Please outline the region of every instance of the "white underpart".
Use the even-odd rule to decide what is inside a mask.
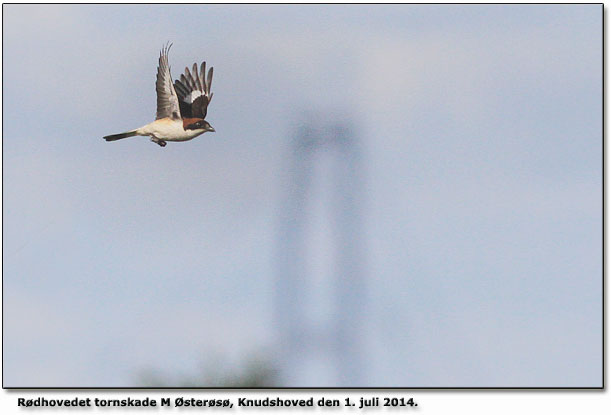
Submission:
[[[157,120],[136,130],[137,135],[150,136],[154,139],[166,141],[187,141],[204,133],[205,129],[188,130],[184,130],[182,120],[171,120],[166,118],[164,119]]]

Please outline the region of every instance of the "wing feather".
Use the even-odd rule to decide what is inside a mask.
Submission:
[[[202,84],[202,83],[200,80],[200,79],[198,70],[196,62],[195,64],[194,62],[192,71],[194,75],[194,79],[196,87],[201,91],[203,89]]]
[[[199,74],[197,68],[197,64],[193,65],[192,73],[187,66],[184,72],[174,84],[179,100],[180,107],[183,118],[189,117],[205,119],[207,112],[207,108],[213,95],[210,91],[213,71],[210,69],[206,78],[206,63],[202,62]]]
[[[178,96],[183,96],[188,95],[189,91],[188,89],[181,81],[177,80],[176,80],[174,85],[175,87],[176,93],[177,91]]]
[[[181,118],[181,114],[178,99],[178,97],[173,84],[168,61],[168,52],[172,45],[172,44],[167,45],[161,50],[159,60],[156,83],[157,101],[157,108],[156,119],[168,118],[179,119]]]
[[[202,62],[202,64],[200,68],[200,78],[204,84],[202,89],[205,93],[206,91],[206,62]]]
[[[206,91],[206,68],[206,62],[202,62],[200,69],[200,77],[202,84],[203,82],[202,89],[204,91]]]
[[[212,98],[211,87],[212,80],[213,74],[213,68],[211,67],[208,73],[206,89],[206,94],[208,97],[208,101],[210,102]]]
[[[188,85],[191,89],[192,90],[198,90],[198,88],[188,67],[185,67],[185,74],[188,84]]]

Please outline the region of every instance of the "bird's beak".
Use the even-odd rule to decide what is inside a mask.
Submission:
[[[208,130],[210,132],[215,132],[215,130],[211,125]]]

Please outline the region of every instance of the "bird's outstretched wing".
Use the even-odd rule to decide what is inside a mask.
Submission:
[[[183,118],[198,118],[205,119],[207,112],[207,108],[212,98],[211,87],[213,72],[213,67],[210,68],[206,78],[206,63],[202,62],[199,74],[197,64],[193,64],[193,76],[187,66],[183,75],[181,75],[180,80],[176,80],[174,84],[179,100],[180,110]]]
[[[157,108],[156,119],[168,118],[177,119],[181,118],[180,108],[176,91],[172,83],[172,78],[170,73],[170,69],[168,61],[168,52],[172,45],[170,44],[162,49],[160,53],[156,84],[157,100]]]

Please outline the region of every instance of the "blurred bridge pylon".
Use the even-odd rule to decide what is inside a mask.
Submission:
[[[286,173],[277,250],[277,268],[275,300],[275,320],[278,339],[279,386],[288,387],[328,386],[345,387],[364,386],[365,357],[363,351],[365,309],[366,305],[362,210],[363,188],[361,148],[351,125],[345,122],[319,122],[310,121],[297,128],[292,138]]]

